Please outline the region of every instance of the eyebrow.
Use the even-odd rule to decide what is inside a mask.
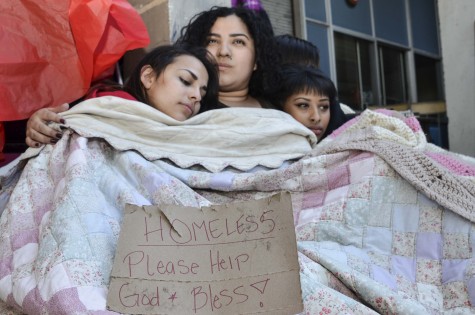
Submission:
[[[197,75],[192,72],[191,70],[185,68],[181,68],[178,70],[182,70],[188,72],[192,77],[195,81],[199,79],[198,78]],[[207,86],[205,85],[200,88],[204,90],[205,91],[207,91]]]
[[[193,72],[188,69],[184,68],[179,69],[182,70],[183,70],[187,72],[191,75],[194,80],[197,80],[198,79],[197,75],[193,73]]]
[[[229,37],[238,37],[242,36],[248,39],[249,41],[250,39],[250,38],[247,34],[243,33],[233,33],[229,35],[231,36]],[[221,35],[216,33],[211,33],[207,36],[212,36],[221,37]]]
[[[295,101],[301,100],[310,101],[310,98],[302,97],[300,96],[293,99]],[[325,96],[318,100],[319,102],[324,101],[329,101],[329,97]]]

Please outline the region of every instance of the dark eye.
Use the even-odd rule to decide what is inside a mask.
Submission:
[[[207,46],[218,43],[218,41],[216,39],[212,38],[208,38],[206,42],[206,44]]]
[[[306,109],[310,106],[306,103],[297,103],[296,106],[301,109]]]
[[[330,106],[328,105],[330,104],[321,104],[323,105],[319,105],[319,110],[323,112],[328,111]]]
[[[234,43],[240,45],[245,45],[245,41],[244,41],[240,39],[236,39],[235,38]]]

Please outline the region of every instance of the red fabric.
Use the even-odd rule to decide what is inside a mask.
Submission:
[[[2,151],[3,153],[3,148],[5,144],[5,135],[4,128],[2,122],[0,122],[0,160],[1,162],[4,158],[3,157]]]
[[[16,120],[28,118],[33,112],[40,108],[60,105],[65,102],[72,102],[85,94],[93,81],[101,78],[104,73],[110,74],[110,70],[126,51],[147,46],[150,42],[146,27],[140,16],[126,0],[65,0],[61,1],[51,0],[25,1],[1,0],[0,5],[1,19],[0,32],[0,121]]]

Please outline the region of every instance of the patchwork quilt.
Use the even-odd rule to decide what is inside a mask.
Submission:
[[[366,111],[337,130],[329,137],[317,145],[313,136],[279,112],[268,109],[233,111],[230,117],[227,109],[208,112],[195,126],[209,126],[208,133],[214,133],[199,151],[164,146],[167,140],[150,136],[158,125],[174,124],[176,132],[186,132],[190,125],[172,122],[150,116],[151,112],[113,106],[110,113],[94,113],[94,106],[65,116],[71,130],[54,146],[48,145],[38,151],[27,151],[17,165],[0,178],[0,314],[115,314],[105,308],[110,274],[125,204],[149,205],[176,204],[196,207],[266,197],[280,191],[291,191],[300,267],[300,274],[305,314],[475,314],[475,263],[474,259],[475,231],[475,159],[443,150],[427,143],[416,117],[405,118],[392,111]],[[232,128],[261,129],[263,134],[254,131],[252,142],[243,142],[243,150],[234,164],[231,153],[227,155],[226,144],[238,150],[243,133]],[[134,115],[148,121],[145,129],[126,128]],[[112,117],[124,131],[107,130],[107,117]],[[275,138],[267,138],[266,127],[275,131]],[[269,126],[270,119],[280,121],[276,128]],[[252,163],[244,162],[254,151]],[[250,126],[245,121],[253,115]]]

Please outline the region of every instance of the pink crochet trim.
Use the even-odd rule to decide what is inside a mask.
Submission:
[[[417,119],[416,117],[408,117],[410,118],[406,118],[405,121],[406,125],[410,127],[413,132],[418,132],[422,130],[420,123]]]
[[[441,153],[427,152],[426,151],[426,155],[433,159],[435,161],[444,166],[444,167],[458,175],[469,176],[475,176],[475,167],[472,167],[461,162],[453,158]]]

